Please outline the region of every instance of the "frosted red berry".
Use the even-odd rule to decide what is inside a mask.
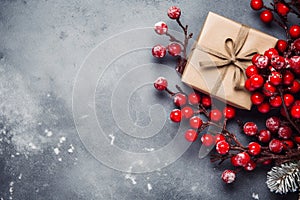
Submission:
[[[180,122],[182,117],[181,110],[177,109],[173,109],[175,110],[172,110],[170,114],[170,118],[172,121],[177,123]]]
[[[282,74],[276,71],[272,72],[271,73],[269,76],[269,81],[272,85],[276,86],[281,84],[282,82]]]
[[[288,45],[287,41],[283,40],[278,40],[276,46],[277,50],[281,52],[285,52],[286,48],[287,50]]]
[[[188,119],[192,117],[194,113],[193,109],[189,106],[186,106],[181,109],[182,117],[183,118]]]
[[[254,65],[259,68],[262,69],[266,68],[268,66],[269,62],[269,61],[268,57],[263,55],[257,54],[252,57],[252,61],[253,65]]]
[[[259,154],[260,154],[261,150],[261,145],[256,142],[250,142],[248,146],[248,153],[253,156],[255,156]]]
[[[289,32],[290,36],[295,39],[300,37],[300,26],[296,25],[294,25],[290,27]]]
[[[245,167],[244,165],[244,169],[247,171],[253,171],[256,167],[256,163],[252,160],[250,160],[246,165]]]
[[[160,35],[166,34],[168,30],[168,27],[166,23],[161,21],[159,22],[157,22],[154,27],[155,32]]]
[[[206,95],[203,95],[201,101],[202,105],[207,108],[211,106],[212,105],[212,101],[210,97]]]
[[[209,114],[209,116],[211,120],[212,121],[217,122],[221,120],[222,118],[222,112],[220,110],[216,109],[212,109]]]
[[[173,42],[174,43],[171,43],[167,46],[168,52],[171,56],[177,56],[181,54],[182,48],[181,50],[181,45],[177,43]]]
[[[179,19],[179,18],[181,14],[181,9],[179,7],[175,6],[172,6],[168,9],[167,14],[169,17],[169,18],[174,19]]]
[[[292,46],[293,50],[298,53],[300,52],[300,39],[296,39],[293,43]]]
[[[189,103],[192,105],[198,105],[200,103],[201,97],[200,95],[194,92],[193,92],[189,94],[188,97]]]
[[[289,139],[292,135],[292,129],[290,127],[286,126],[281,126],[278,131],[278,134],[279,138],[285,139]]]
[[[299,81],[296,80],[295,79],[290,87],[288,87],[289,92],[293,94],[298,93],[300,90],[300,85]]]
[[[284,103],[288,108],[290,106],[294,103],[295,99],[293,95],[289,94],[284,94],[283,99],[284,99]]]
[[[234,171],[230,170],[226,170],[222,173],[221,177],[224,182],[228,184],[229,184],[235,181],[236,175]]]
[[[234,118],[236,114],[236,112],[235,108],[234,108],[230,106],[226,106],[223,110],[223,114],[225,118],[230,119]]]
[[[243,130],[245,134],[249,136],[253,136],[257,134],[258,130],[258,129],[257,125],[253,122],[246,122],[243,127]]]
[[[288,60],[291,70],[292,68],[293,72],[299,75],[300,75],[300,56],[293,56]]]
[[[265,50],[264,56],[267,56],[270,61],[274,55],[275,57],[275,55],[278,56],[279,55],[277,50],[275,48],[272,48],[268,49],[266,52]]]
[[[251,100],[252,104],[257,105],[259,105],[263,103],[264,101],[264,95],[262,93],[258,92],[253,92],[255,93],[251,94]]]
[[[263,4],[264,5],[262,0],[251,0],[250,5],[253,10],[259,10],[263,8]]]
[[[216,149],[218,153],[223,155],[228,153],[230,149],[230,147],[229,143],[224,140],[222,140],[217,143],[216,144]]]
[[[282,100],[280,96],[273,96],[269,98],[269,102],[272,107],[276,107],[276,108],[281,106],[282,104]]]
[[[175,105],[179,107],[180,107],[186,104],[187,100],[187,99],[186,95],[181,93],[177,93],[174,97],[174,98],[173,100]]]
[[[282,141],[281,141],[277,139],[272,139],[269,144],[269,147],[270,151],[274,152],[275,153],[279,153],[281,152],[283,148],[283,144]]]
[[[251,83],[250,79],[247,79],[245,82],[245,86],[244,86],[246,90],[250,91],[251,92],[255,91],[257,89],[251,85]]]
[[[161,58],[165,56],[166,54],[166,48],[163,46],[159,44],[155,45],[152,49],[152,55],[157,58]]]
[[[269,23],[272,22],[273,18],[273,14],[272,12],[268,10],[265,10],[261,12],[260,17],[261,21],[265,23]]]
[[[285,140],[281,141],[283,142],[283,149],[285,150],[292,149],[294,146],[294,142],[291,140]]]
[[[270,141],[271,139],[271,132],[268,130],[260,130],[258,136],[258,140],[261,142],[266,143]]]
[[[230,158],[232,159],[230,160],[232,165],[236,167],[239,167],[240,166],[236,155],[234,155]]]
[[[247,67],[246,70],[246,74],[249,79],[252,75],[259,74],[259,71],[257,67],[253,65],[251,65]]]
[[[226,139],[224,135],[222,134],[217,134],[215,137],[215,143],[217,144],[219,142],[224,140],[225,142]]]
[[[274,55],[271,60],[271,64],[274,68],[278,70],[282,69],[285,65],[286,61],[284,57],[278,55]]]
[[[278,117],[272,116],[274,117],[271,117],[266,120],[266,125],[267,129],[274,133],[275,132],[277,132],[278,131],[281,124],[280,119]]]
[[[263,103],[257,106],[257,108],[259,112],[264,114],[269,112],[271,110],[271,106],[270,106],[269,102],[263,102]]]
[[[156,79],[154,83],[154,86],[157,90],[162,91],[166,89],[168,85],[167,79],[163,77],[160,77]]]
[[[214,136],[213,136],[210,134],[203,134],[201,138],[201,141],[203,145],[207,147],[211,146],[215,144],[215,140]]]
[[[290,10],[288,6],[284,4],[279,2],[279,3],[276,4],[276,9],[279,15],[284,16],[286,16],[289,12]]]
[[[264,96],[268,96],[269,97],[274,95],[277,91],[276,87],[271,84],[271,83],[267,81],[267,83],[266,81],[263,87],[263,93],[266,95]]]
[[[247,165],[247,164],[250,160],[250,158],[249,154],[245,152],[240,152],[242,153],[239,153],[236,155],[236,159],[235,157],[238,166],[243,166],[243,167]]]
[[[193,116],[195,117],[190,118],[189,123],[191,128],[198,129],[202,126],[203,122],[201,118],[197,116]]]
[[[185,139],[190,142],[193,142],[197,140],[198,134],[195,130],[191,129],[188,129],[185,133]]]
[[[300,118],[300,105],[293,105],[290,111],[292,117],[298,119]]]

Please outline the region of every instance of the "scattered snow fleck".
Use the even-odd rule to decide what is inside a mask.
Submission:
[[[151,152],[155,150],[154,148],[144,148],[145,151],[147,151]]]
[[[60,138],[59,141],[61,143],[65,142],[66,140],[66,136],[65,138],[64,136]]]
[[[14,191],[14,187],[12,186],[14,186],[14,182],[12,182],[14,181],[10,182],[9,187],[10,185],[9,189],[9,193],[10,193],[9,199],[13,199],[12,196]]]
[[[49,92],[47,95],[47,97],[50,97],[51,96]]]
[[[62,159],[63,158],[58,158],[58,162],[59,160],[61,163]]]
[[[70,148],[68,150],[69,153],[73,153],[75,148],[74,147],[72,144],[70,144]]]
[[[152,190],[152,186],[149,182],[147,185],[148,191]]]
[[[258,200],[259,200],[259,198],[258,194],[254,193],[252,193],[252,198]]]
[[[21,172],[20,175],[18,177],[19,180],[21,180],[23,175],[22,174]]]
[[[37,149],[37,148],[34,144],[30,142],[28,145],[31,149]]]
[[[52,131],[48,131],[46,135],[48,136],[46,137],[50,137],[54,134],[53,133]]]
[[[110,144],[113,145],[114,144],[115,136],[112,134],[111,134],[108,136],[112,139],[111,140]]]
[[[80,117],[80,119],[84,119],[88,117],[88,115],[84,115]]]
[[[58,155],[60,152],[61,151],[57,148],[55,148],[53,149],[55,154]]]
[[[125,176],[125,180],[126,179],[132,180],[131,181],[133,185],[137,184],[136,179],[136,177],[130,174],[126,174]]]

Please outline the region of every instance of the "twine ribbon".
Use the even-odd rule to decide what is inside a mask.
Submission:
[[[233,83],[234,89],[239,90],[244,89],[244,84],[243,77],[246,78],[245,70],[248,66],[243,62],[252,60],[252,56],[258,52],[256,49],[251,49],[243,53],[239,53],[245,43],[249,33],[250,28],[244,25],[242,25],[235,41],[231,38],[226,38],[224,46],[227,54],[223,54],[222,52],[209,48],[202,46],[197,48],[201,50],[220,59],[221,60],[215,61],[199,61],[200,67],[212,67],[225,68],[221,72],[215,85],[211,91],[211,94],[215,95],[218,91],[225,77],[230,66],[234,66],[235,68],[233,78]]]

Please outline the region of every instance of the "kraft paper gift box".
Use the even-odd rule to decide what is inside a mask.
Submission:
[[[244,89],[244,83],[246,79],[245,74],[245,70],[251,63],[251,59],[254,54],[257,53],[263,54],[266,50],[275,46],[277,41],[276,38],[221,16],[211,12],[209,12],[200,34],[196,42],[193,47],[186,66],[182,76],[182,81],[199,91],[210,95],[235,107],[250,110],[251,106],[250,93]]]

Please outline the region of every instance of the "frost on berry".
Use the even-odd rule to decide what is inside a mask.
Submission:
[[[166,34],[168,30],[168,27],[166,23],[161,21],[159,22],[157,22],[154,27],[155,32],[160,35]]]
[[[277,117],[274,116],[269,118],[266,120],[266,125],[267,129],[271,131],[271,132],[275,132],[278,131],[279,128],[281,123],[280,124],[280,119]]]
[[[224,182],[228,184],[234,182],[236,177],[236,175],[234,171],[230,170],[226,170],[222,173],[221,177]]]

